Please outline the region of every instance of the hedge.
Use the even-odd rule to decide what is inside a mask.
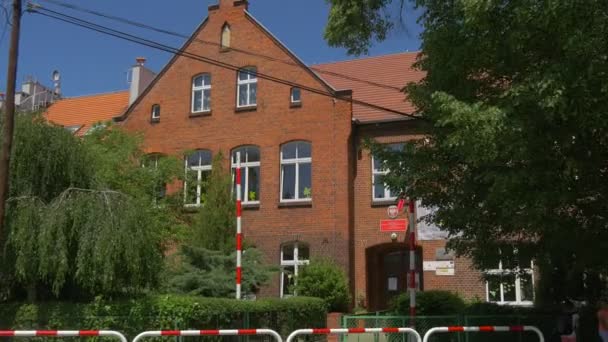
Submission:
[[[324,327],[327,312],[326,303],[322,299],[303,297],[296,297],[285,299],[265,299],[253,301],[240,301],[229,299],[165,295],[147,297],[134,300],[118,302],[109,302],[99,299],[89,304],[77,303],[53,302],[37,304],[11,303],[0,304],[0,329],[69,329],[105,329],[121,331],[130,339],[140,332],[147,330],[256,328],[271,328],[286,337],[294,329]]]

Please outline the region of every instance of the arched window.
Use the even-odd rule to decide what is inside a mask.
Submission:
[[[200,206],[203,202],[202,198],[204,197],[207,181],[211,172],[212,166],[212,153],[208,150],[197,150],[185,158],[186,180],[184,185],[185,205],[188,206]]]
[[[191,110],[193,114],[194,113],[207,112],[211,110],[210,106],[211,98],[211,75],[207,73],[196,76],[193,78],[192,85],[192,106]]]
[[[260,197],[260,152],[258,147],[254,146],[243,146],[233,150],[232,155],[232,168],[234,192],[236,193],[235,171],[237,164],[237,152],[240,153],[241,171],[241,193],[242,202],[246,204],[255,204],[259,203]]]
[[[293,242],[282,245],[281,250],[281,261],[280,259],[281,269],[280,290],[281,297],[296,295],[293,288],[295,286],[297,277],[302,267],[309,264],[310,254],[308,244],[300,242]]]
[[[151,173],[154,180],[151,191],[154,197],[154,202],[155,204],[166,196],[166,184],[162,178],[162,175],[159,171],[161,159],[163,158],[163,155],[159,153],[150,153],[143,156],[142,161],[142,167],[146,169]]]
[[[239,70],[237,80],[237,107],[251,107],[256,106],[257,102],[257,71],[255,67],[247,67]]]
[[[295,141],[282,145],[280,158],[281,166],[281,202],[298,201],[310,201],[312,197],[311,143],[303,141]]]
[[[222,49],[226,49],[230,48],[231,40],[231,31],[230,27],[227,23],[222,27],[221,38],[221,47]]]
[[[151,110],[151,119],[154,120],[160,120],[161,110],[161,108],[159,104],[153,104]]]

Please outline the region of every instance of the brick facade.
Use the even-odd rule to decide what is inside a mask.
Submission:
[[[290,107],[290,86],[258,78],[257,105],[254,110],[240,111],[236,108],[236,71],[176,55],[150,86],[127,111],[120,121],[129,130],[143,133],[146,152],[181,155],[187,150],[208,149],[215,154],[223,151],[227,168],[230,150],[243,145],[258,145],[261,155],[260,180],[260,205],[246,209],[243,214],[243,230],[246,240],[256,245],[264,252],[268,262],[279,265],[281,245],[287,242],[300,241],[309,244],[311,256],[328,256],[337,261],[349,274],[354,297],[368,296],[366,249],[390,242],[390,234],[379,232],[379,220],[386,217],[386,203],[378,206],[372,202],[371,181],[371,161],[369,153],[360,147],[362,137],[373,137],[382,142],[397,142],[418,138],[423,134],[411,120],[379,125],[357,125],[353,120],[352,104],[338,97],[329,97],[302,90],[302,107]],[[210,6],[208,17],[184,46],[183,51],[241,67],[255,66],[258,72],[329,93],[335,91],[306,67],[246,12],[246,1],[221,0],[219,6]],[[287,205],[280,202],[280,145],[295,140],[305,140],[312,144],[312,202]],[[456,259],[456,276],[441,277],[424,273],[424,289],[456,289],[467,296],[486,297],[478,273],[469,269],[466,260]],[[209,73],[211,77],[211,112],[200,115],[191,114],[192,78],[201,73]],[[247,54],[200,41],[220,43],[220,33],[225,23],[231,25],[231,47],[255,53]],[[434,257],[435,249],[446,241],[424,241],[421,246],[425,259]],[[260,295],[279,296],[279,280],[275,279]],[[162,106],[159,122],[151,121],[151,109],[154,104]],[[282,63],[254,54],[257,53],[287,62]],[[404,241],[401,233],[397,240]]]

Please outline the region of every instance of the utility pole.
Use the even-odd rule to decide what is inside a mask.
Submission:
[[[20,30],[20,25],[22,10],[22,0],[13,0],[12,7],[12,22],[10,23],[12,27],[8,61],[7,79],[5,109],[2,127],[3,131],[2,138],[2,144],[0,152],[0,238],[2,237],[4,225],[4,220],[9,187],[9,169],[14,127],[15,109],[15,97],[17,70]]]

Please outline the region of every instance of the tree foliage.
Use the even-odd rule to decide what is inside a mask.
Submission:
[[[171,293],[178,293],[211,297],[224,297],[231,298],[235,297],[236,256],[235,247],[236,219],[235,214],[236,208],[231,189],[232,182],[230,173],[226,172],[223,165],[225,160],[221,151],[213,158],[211,174],[200,186],[203,190],[201,206],[194,215],[193,221],[181,242],[180,252],[168,261],[165,274],[166,284],[164,291]],[[242,283],[243,295],[254,295],[263,284],[267,283],[275,269],[264,263],[262,253],[254,247],[245,247],[242,257],[243,266]]]
[[[9,289],[14,296],[26,291],[30,300],[52,296],[64,298],[89,298],[97,294],[115,295],[138,292],[156,285],[163,257],[163,240],[176,221],[169,205],[154,205],[155,194],[151,190],[158,181],[160,171],[146,170],[140,164],[139,137],[130,136],[116,128],[96,130],[93,134],[82,139],[74,136],[63,128],[50,125],[38,117],[22,116],[17,121],[13,156],[11,160],[11,182],[9,203],[6,220],[7,233],[3,240],[3,276],[12,280],[3,290],[5,298]],[[167,180],[175,176],[166,172]]]
[[[451,233],[450,246],[461,254],[471,256],[479,268],[495,268],[501,245],[509,244],[529,251],[540,267],[542,276],[541,300],[581,296],[594,299],[604,287],[598,276],[607,272],[608,263],[602,252],[608,248],[608,163],[608,116],[604,113],[608,107],[608,60],[606,50],[608,43],[608,9],[604,1],[472,1],[417,0],[416,5],[423,10],[422,51],[416,66],[427,73],[423,82],[408,87],[407,94],[425,120],[421,125],[428,133],[428,139],[411,143],[400,153],[383,152],[377,145],[373,150],[388,160],[386,165],[391,171],[386,180],[391,186],[407,195],[422,199],[423,204],[438,209],[428,219]]]

